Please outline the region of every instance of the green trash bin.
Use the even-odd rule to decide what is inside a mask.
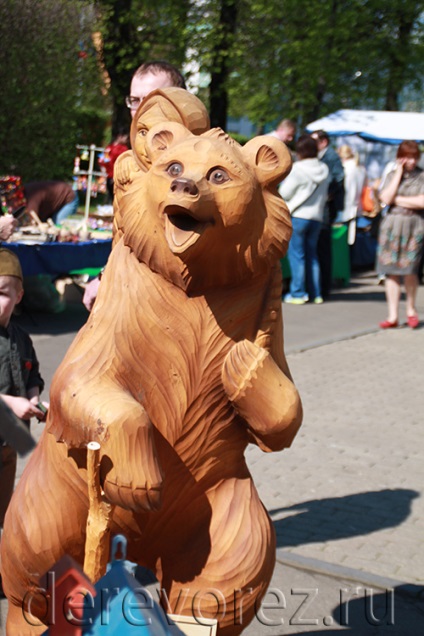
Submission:
[[[283,257],[285,258],[280,259],[280,263],[283,277],[283,280],[287,280],[291,278],[291,273],[289,261],[287,256]]]
[[[348,236],[348,225],[333,225],[332,230],[332,277],[334,281],[342,282],[345,286],[349,283],[350,277],[350,253],[347,240]]]
[[[350,261],[350,252],[347,240],[348,236],[348,229],[347,225],[334,225],[332,228],[332,279],[346,285],[349,283],[351,274]],[[286,281],[291,278],[291,273],[289,261],[287,256],[280,260],[283,277]]]

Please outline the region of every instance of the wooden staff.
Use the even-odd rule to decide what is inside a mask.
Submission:
[[[100,444],[96,442],[89,442],[87,445],[87,473],[89,504],[89,510],[86,527],[86,540],[85,547],[84,572],[91,581],[95,584],[106,572],[106,567],[109,559],[110,537],[110,527],[114,506],[104,499],[100,484],[99,458],[100,454]]]

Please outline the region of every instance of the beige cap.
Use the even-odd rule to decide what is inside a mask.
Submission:
[[[23,282],[23,276],[21,266],[18,258],[12,251],[5,248],[0,248],[0,276],[13,276],[18,278]]]

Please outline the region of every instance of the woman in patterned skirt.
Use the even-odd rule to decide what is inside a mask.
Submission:
[[[382,329],[398,327],[398,314],[402,277],[405,285],[407,324],[412,328],[416,328],[419,324],[415,303],[418,286],[418,278],[417,273],[424,244],[424,171],[417,166],[420,156],[418,144],[413,141],[405,141],[400,144],[397,153],[396,167],[387,177],[380,194],[380,201],[389,206],[388,213],[381,223],[379,236],[378,257],[379,271],[386,276],[385,289],[388,308],[388,318],[379,324]]]

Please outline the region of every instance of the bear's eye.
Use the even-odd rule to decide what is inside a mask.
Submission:
[[[218,184],[222,184],[230,180],[230,178],[228,174],[224,169],[217,167],[216,167],[212,169],[208,172],[207,179],[213,183]]]
[[[169,175],[173,177],[177,177],[181,175],[183,171],[183,165],[178,162],[173,162],[168,166],[167,171]]]

